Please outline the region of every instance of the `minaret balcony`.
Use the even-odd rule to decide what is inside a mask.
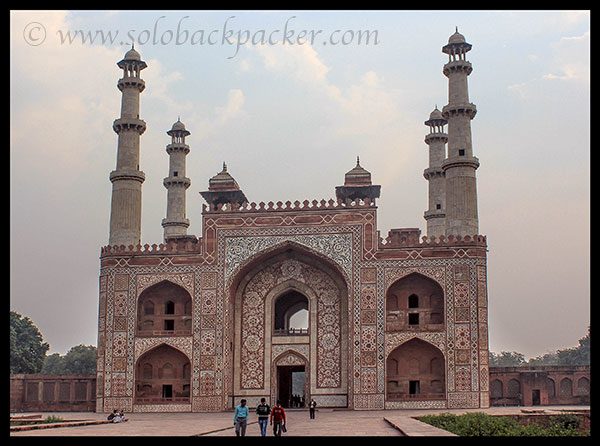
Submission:
[[[441,167],[445,173],[449,168],[459,167],[470,167],[474,169],[478,168],[480,164],[477,157],[459,156],[454,157],[450,157],[444,160]]]
[[[431,167],[424,170],[423,175],[428,181],[430,178],[443,177],[444,177],[444,173],[441,167]]]
[[[187,155],[190,151],[190,149],[189,145],[181,143],[171,143],[173,144],[168,144],[166,147],[166,151],[169,155],[170,154],[174,152],[182,152]]]
[[[189,178],[185,177],[174,176],[170,176],[163,179],[163,185],[167,188],[174,186],[184,187],[185,189],[189,188],[191,184],[191,180]]]
[[[137,181],[141,183],[145,182],[145,173],[141,171],[137,170],[124,170],[120,169],[111,172],[109,176],[111,183],[114,183],[114,181],[123,180],[130,180]]]
[[[117,86],[120,91],[122,91],[126,88],[135,88],[141,93],[145,88],[145,81],[138,77],[132,77],[126,76],[118,80]]]
[[[124,130],[132,130],[137,131],[140,135],[144,133],[146,129],[146,122],[138,118],[126,117],[121,118],[117,119],[113,122],[113,130],[118,134]]]
[[[469,61],[463,60],[455,60],[449,62],[444,65],[443,70],[443,74],[448,77],[450,74],[457,73],[464,73],[469,76],[473,70],[472,65]]]
[[[171,219],[167,217],[162,220],[162,227],[164,228],[168,226],[177,226],[175,227],[182,226],[188,228],[190,224],[190,223],[189,219],[185,218],[181,219]]]
[[[432,210],[429,210],[424,212],[424,219],[427,220],[438,218],[445,218],[446,215],[445,210],[441,209],[436,209]]]
[[[440,142],[447,143],[448,139],[448,135],[445,133],[437,132],[435,133],[430,133],[425,136],[425,143],[428,144],[435,142]]]
[[[475,104],[471,103],[452,103],[443,107],[442,112],[444,118],[448,119],[455,116],[460,115],[467,115],[472,119],[476,116],[477,110]]]

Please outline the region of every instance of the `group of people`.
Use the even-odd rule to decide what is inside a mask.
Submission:
[[[300,408],[300,407],[304,407],[305,403],[305,399],[304,396],[297,395],[293,394],[291,398],[291,407]]]
[[[128,420],[124,414],[122,410],[118,410],[114,409],[112,413],[109,414],[107,418],[108,420],[113,422],[114,423],[124,422]]]
[[[271,408],[266,402],[265,398],[261,398],[261,402],[256,409],[256,413],[258,416],[258,422],[262,437],[266,436],[267,428],[267,424],[273,425],[273,435],[278,436],[287,431],[286,424],[286,413],[279,400],[275,406]],[[236,405],[233,419],[235,427],[236,436],[245,436],[249,414],[249,410],[246,399],[242,399],[237,407]],[[309,404],[310,419],[315,419],[316,402],[312,398]]]

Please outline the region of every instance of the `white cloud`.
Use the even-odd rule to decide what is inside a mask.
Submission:
[[[326,76],[330,69],[319,58],[313,47],[309,44],[288,46],[280,45],[261,45],[250,47],[256,50],[262,57],[265,67],[270,71],[281,74],[290,75],[295,79],[304,83],[319,82],[326,82]]]
[[[577,79],[585,81],[590,81],[590,32],[588,31],[580,35],[563,37],[552,45],[553,55],[551,62],[553,68],[550,73],[544,74],[543,79],[550,79],[568,80]]]
[[[244,96],[242,91],[238,89],[229,90],[228,95],[227,104],[223,107],[218,107],[216,110],[217,123],[223,123],[241,113],[244,102]]]

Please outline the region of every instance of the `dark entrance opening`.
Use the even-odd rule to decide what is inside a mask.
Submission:
[[[532,405],[536,406],[541,404],[540,395],[540,390],[538,389],[533,389],[532,392]]]
[[[303,407],[303,401],[305,401],[304,387],[305,381],[305,366],[278,366],[277,369],[278,395],[278,400],[280,400],[283,407],[287,408],[294,407]]]
[[[409,381],[409,394],[412,395],[416,395],[420,394],[420,381],[415,381]]]
[[[162,398],[172,398],[172,385],[163,385],[162,388]]]

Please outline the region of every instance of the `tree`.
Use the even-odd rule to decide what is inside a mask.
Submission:
[[[40,373],[45,359],[46,353],[50,347],[48,343],[43,342],[43,337],[36,325],[27,317],[13,311],[10,311],[10,373],[17,374],[23,373],[28,374]]]
[[[58,353],[54,353],[46,357],[41,372],[43,374],[55,374],[57,375],[64,374],[64,358]]]
[[[590,327],[588,326],[588,334],[579,340],[579,346],[546,353],[525,361],[523,354],[516,352],[502,352],[499,354],[492,352],[489,353],[489,362],[490,366],[532,366],[555,365],[590,365]]]
[[[64,357],[57,353],[47,356],[42,371],[45,374],[95,374],[96,370],[97,348],[93,346],[78,345],[70,349]]]
[[[588,334],[579,340],[579,346],[555,351],[530,359],[528,363],[530,365],[590,365],[590,328],[588,325]]]
[[[493,367],[498,366],[521,366],[526,365],[524,355],[520,353],[516,352],[507,352],[503,351],[499,354],[492,352],[489,353],[489,365]]]
[[[67,353],[65,357],[65,369],[64,373],[69,374],[96,374],[97,350],[95,346],[78,345],[71,348]]]

